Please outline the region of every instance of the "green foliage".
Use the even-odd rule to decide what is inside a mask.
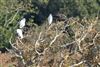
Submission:
[[[67,15],[71,17],[72,16],[78,16],[82,17],[86,16],[90,17],[91,16],[97,16],[97,15],[100,10],[100,6],[99,1],[97,3],[97,0],[61,0],[59,1],[57,0],[57,3],[62,5],[59,7],[59,11],[60,10]]]
[[[19,1],[21,0],[6,0],[8,1],[4,0],[0,0],[0,47],[9,47],[10,46],[9,41],[9,40],[12,36],[13,40],[15,37],[16,28],[18,28],[18,21],[22,19],[19,19],[23,17],[24,16],[21,16],[25,14],[21,12],[26,10],[26,12],[28,12],[30,7],[28,7],[28,2],[29,3],[31,2],[28,0],[28,1],[27,3],[27,0]]]
[[[14,37],[15,37],[15,31],[18,26],[18,24],[17,24],[19,20],[21,20],[22,17],[27,17],[29,21],[26,23],[33,23],[34,21],[35,15],[32,14],[41,15],[44,20],[46,19],[49,13],[54,13],[52,14],[58,13],[62,13],[69,17],[75,16],[73,17],[79,16],[80,18],[87,17],[94,17],[98,15],[99,17],[100,11],[99,13],[100,9],[100,0],[0,0],[0,46],[3,46],[9,44],[9,40],[11,36]],[[37,19],[40,20],[40,19],[41,18]]]

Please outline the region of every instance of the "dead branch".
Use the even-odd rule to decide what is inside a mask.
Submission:
[[[25,66],[26,63],[24,59],[21,51],[15,46],[13,45],[17,43],[13,43],[11,42],[12,36],[11,36],[9,40],[9,42],[13,49],[12,50],[7,48],[6,48],[8,52],[12,53],[10,54],[14,53],[15,56],[20,58]],[[15,53],[18,52],[20,54]],[[15,51],[14,52],[14,50],[15,50]]]
[[[61,34],[63,32],[60,32],[60,33],[56,35],[52,41],[51,41],[49,46],[51,46]]]
[[[95,41],[98,36],[100,32],[98,32],[93,39],[93,44],[96,45]]]
[[[85,61],[86,63],[85,59],[84,61],[82,61],[76,64],[74,64],[68,67],[73,67],[78,66],[84,63]]]
[[[62,66],[64,62],[64,60],[62,60],[59,66],[59,67],[63,67]]]
[[[70,43],[66,43],[65,45],[61,45],[60,47],[66,47],[75,43],[77,42],[75,41],[74,41]]]
[[[39,36],[35,44],[35,52],[39,55],[40,55],[42,54],[38,52],[36,48],[39,44],[39,41],[41,37],[42,32],[40,32]]]

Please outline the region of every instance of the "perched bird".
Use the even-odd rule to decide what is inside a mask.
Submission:
[[[23,39],[23,34],[22,29],[17,29],[17,33],[20,38]]]
[[[19,28],[23,28],[25,25],[26,19],[24,17],[19,23]]]
[[[52,14],[49,14],[48,18],[49,26],[52,22],[53,20],[53,18]]]

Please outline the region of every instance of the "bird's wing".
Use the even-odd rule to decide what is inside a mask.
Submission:
[[[26,19],[24,17],[20,22],[20,28],[23,28],[25,25]]]
[[[19,38],[20,36],[22,40],[23,37],[23,34],[21,29],[17,29],[17,34],[18,32]]]
[[[53,17],[51,13],[48,18],[49,25],[50,24],[51,24],[53,20]]]

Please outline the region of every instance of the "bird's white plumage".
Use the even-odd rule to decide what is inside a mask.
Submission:
[[[22,29],[17,29],[17,33],[20,38],[22,39],[23,38],[23,34]]]
[[[26,19],[24,17],[19,23],[19,25],[20,23],[19,28],[23,28],[25,25]]]
[[[49,14],[48,18],[49,26],[52,22],[53,20],[53,18],[52,14]]]

